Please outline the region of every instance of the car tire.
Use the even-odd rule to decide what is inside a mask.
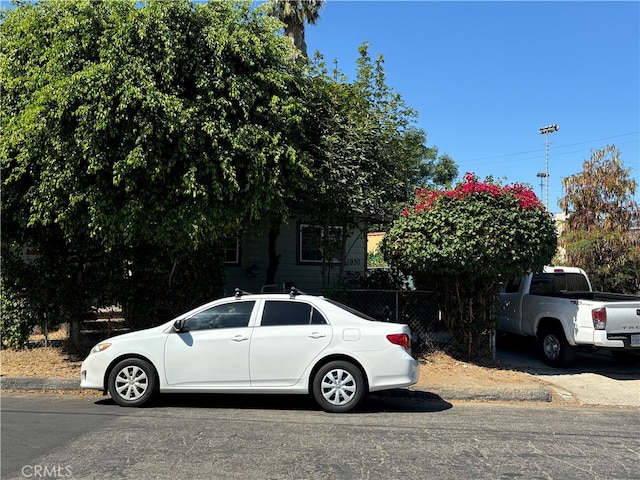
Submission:
[[[112,370],[108,379],[108,390],[113,400],[119,405],[129,407],[135,407],[143,405],[153,397],[157,389],[157,377],[155,369],[150,363],[145,360],[137,358],[129,358],[119,362]]]
[[[575,355],[575,349],[569,344],[561,327],[556,326],[544,329],[539,337],[539,348],[543,361],[548,365],[557,368],[568,366],[573,360]]]
[[[332,413],[344,413],[357,407],[361,402],[365,396],[367,388],[365,383],[363,374],[357,366],[347,361],[333,361],[321,367],[317,372],[313,380],[313,395],[317,403],[324,411]]]

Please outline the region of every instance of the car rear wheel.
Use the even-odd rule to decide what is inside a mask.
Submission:
[[[131,407],[140,406],[150,400],[155,393],[157,388],[156,372],[152,365],[148,362],[144,360],[136,358],[130,358],[121,361],[114,367],[109,376],[108,383],[108,390],[113,400],[121,406],[127,406]]]
[[[316,401],[323,410],[333,413],[341,413],[349,411],[358,406],[365,396],[366,391],[366,387],[363,375],[359,368],[347,361],[334,361],[325,365],[319,369],[313,380],[313,394]]]
[[[557,368],[569,365],[575,356],[575,352],[573,348],[567,341],[563,331],[560,327],[552,327],[544,329],[539,338],[540,351],[543,360],[546,364]]]

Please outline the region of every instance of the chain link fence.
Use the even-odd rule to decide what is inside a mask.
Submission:
[[[440,316],[433,292],[425,291],[368,290],[344,290],[326,295],[329,297],[370,316],[378,321],[395,322],[407,324],[411,329],[413,338],[412,349],[415,356],[419,357],[427,353],[444,348],[450,343],[450,336],[446,326]]]
[[[414,356],[419,357],[434,351],[446,349],[450,344],[450,336],[446,326],[440,317],[440,313],[435,300],[435,293],[427,291],[413,291],[357,289],[324,292],[326,296],[368,315],[378,321],[408,324],[412,332],[412,349]],[[116,307],[108,309],[102,309],[83,319],[80,326],[78,342],[81,347],[87,348],[107,337],[129,331],[131,326],[126,322],[122,310]]]

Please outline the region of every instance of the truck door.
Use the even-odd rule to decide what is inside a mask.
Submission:
[[[524,285],[526,277],[515,277],[508,280],[503,289],[500,295],[500,316],[498,329],[504,331],[517,333],[521,333],[521,305]]]

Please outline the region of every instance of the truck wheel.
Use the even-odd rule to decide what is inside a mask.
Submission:
[[[543,361],[548,365],[556,368],[568,366],[572,361],[575,355],[574,348],[568,342],[561,328],[556,326],[544,329],[539,336],[539,346]]]

